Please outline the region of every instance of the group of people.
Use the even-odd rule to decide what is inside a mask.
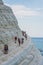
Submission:
[[[17,38],[17,36],[14,37],[15,43],[18,41],[20,47],[20,44],[23,44],[24,42],[24,38]]]
[[[16,36],[14,37],[15,43],[18,41],[20,47],[20,44],[23,44],[24,42],[24,38],[21,38],[21,41],[20,38],[17,38]],[[8,54],[8,49],[9,51],[8,46],[7,44],[4,44],[4,54]]]
[[[20,44],[23,44],[24,42],[24,38],[17,38],[17,36],[14,37],[15,43],[18,41],[20,47]],[[22,34],[25,38],[27,41],[27,36],[26,32],[22,31]]]
[[[22,31],[22,35],[26,38],[27,41],[27,36],[26,32]]]
[[[16,44],[18,41],[20,47],[20,44],[23,44],[24,42],[24,38],[19,38],[16,36],[15,35],[14,40]],[[6,43],[4,46],[4,54],[8,54],[8,45]],[[26,38],[27,41],[27,36],[26,32],[22,31],[22,35]]]

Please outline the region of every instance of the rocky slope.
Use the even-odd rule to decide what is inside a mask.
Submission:
[[[14,14],[13,13],[11,8],[5,5],[4,5],[2,0],[0,0],[0,65],[40,65],[41,61],[40,60],[42,56],[41,55],[38,49],[32,44],[31,39],[28,35],[27,38],[23,36],[20,28],[19,28],[17,20]],[[22,43],[19,47],[19,43],[17,38],[16,44],[14,39],[15,35],[18,39],[19,37],[21,41],[21,38],[25,38],[24,39],[23,45]],[[4,54],[3,52],[4,46],[4,44],[7,44],[9,49],[8,50],[8,54]]]

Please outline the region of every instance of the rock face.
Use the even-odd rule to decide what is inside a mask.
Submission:
[[[22,38],[23,36],[22,36],[22,33],[18,25],[18,23],[17,20],[10,7],[7,6],[3,4],[2,0],[0,0],[0,65],[41,65],[41,64],[39,64],[40,63],[41,56],[39,50],[37,50],[37,48],[35,48],[35,46],[31,43],[31,39],[30,39],[31,38],[26,36],[26,39],[24,38],[24,43],[19,46],[17,45],[18,44],[18,41],[17,44],[12,40],[13,37],[17,36],[19,39]],[[8,54],[6,55],[3,54],[2,49],[4,47],[2,46],[3,44],[8,44],[8,47],[9,47]],[[16,39],[17,39],[17,38]],[[9,44],[8,43],[9,43]],[[1,44],[2,44],[2,45]],[[6,49],[6,48],[5,49]]]
[[[11,8],[3,4],[2,0],[0,0],[0,42],[2,39],[3,43],[8,43],[6,42],[14,36],[19,36],[20,38],[19,33],[22,35],[21,32],[20,28],[19,28],[17,20],[14,14],[13,13]]]

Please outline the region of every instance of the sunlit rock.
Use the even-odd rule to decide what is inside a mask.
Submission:
[[[4,5],[2,0],[0,0],[0,65],[41,65],[41,61],[40,61],[42,56],[41,55],[39,51],[33,44],[31,41],[31,39],[25,32],[21,31],[21,30],[18,25],[18,22],[14,14],[13,13],[11,8],[5,5]],[[24,21],[24,23],[25,23],[25,22]],[[25,33],[25,34],[24,35],[24,33]],[[15,39],[15,37],[16,37],[16,38]],[[19,40],[18,41],[18,39],[19,39]]]

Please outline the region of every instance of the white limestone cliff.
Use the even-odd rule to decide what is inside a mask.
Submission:
[[[0,65],[41,65],[41,61],[39,61],[43,58],[42,57],[39,51],[34,45],[31,41],[31,38],[28,36],[27,35],[27,39],[26,41],[25,36],[24,38],[23,36],[20,28],[19,28],[17,20],[14,14],[13,13],[11,8],[5,5],[4,5],[2,0],[0,0]],[[24,43],[19,46],[18,44],[18,40],[16,43],[16,45],[14,40],[13,37],[16,36],[21,39],[23,37],[24,39]],[[4,55],[6,54],[3,54],[3,48],[4,44],[8,44],[9,49],[8,54]],[[2,39],[2,43],[1,41]]]

